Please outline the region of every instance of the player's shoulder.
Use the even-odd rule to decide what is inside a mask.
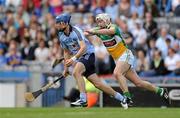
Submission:
[[[111,24],[111,28],[114,28],[116,32],[116,33],[120,33],[122,31],[120,27],[119,26],[115,24]]]
[[[78,27],[77,26],[73,26],[72,29],[78,37],[79,39],[83,39],[84,37],[83,31]]]
[[[73,31],[81,33],[82,32],[81,28],[80,28],[77,26],[72,26],[72,29]]]
[[[113,29],[117,30],[120,28],[115,24],[111,24],[110,23],[109,28],[115,28]]]
[[[119,27],[117,25],[112,23],[111,25],[110,23],[110,27],[116,27],[114,28]]]

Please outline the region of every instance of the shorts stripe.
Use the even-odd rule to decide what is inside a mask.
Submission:
[[[129,50],[126,50],[127,56],[125,62],[128,62],[130,58],[130,55]]]

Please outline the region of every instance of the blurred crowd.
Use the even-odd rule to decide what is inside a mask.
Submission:
[[[67,12],[72,14],[80,14],[78,21],[75,25],[76,25],[83,29],[88,29],[95,25],[94,19],[97,14],[106,12],[111,16],[112,22],[118,25],[121,30],[126,43],[136,56],[136,63],[135,67],[138,73],[142,76],[172,75],[180,73],[180,27],[177,27],[174,32],[170,32],[169,27],[166,25],[159,27],[157,22],[153,19],[158,18],[163,18],[180,17],[180,0],[0,0],[0,68],[7,66],[15,67],[21,65],[26,61],[37,61],[41,63],[62,57],[63,53],[57,38],[57,32],[54,26],[55,22],[54,17],[62,13]],[[114,62],[107,52],[101,41],[96,41],[94,42],[97,62],[96,61],[97,71],[98,74],[107,74],[112,73],[114,66]],[[180,20],[177,20],[177,26],[180,24]],[[73,21],[78,19],[72,19]]]

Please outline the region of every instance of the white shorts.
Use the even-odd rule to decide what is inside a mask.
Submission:
[[[122,61],[127,62],[130,66],[131,64],[131,68],[134,68],[135,58],[131,51],[132,50],[127,49],[119,58],[115,60],[115,63],[117,63],[117,61]]]

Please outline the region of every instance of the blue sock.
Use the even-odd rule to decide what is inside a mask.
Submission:
[[[117,91],[115,97],[114,95],[115,99],[116,99],[120,101],[123,101],[124,97],[118,92]]]
[[[87,100],[86,93],[80,93],[80,100],[82,100],[84,102],[88,101]]]

